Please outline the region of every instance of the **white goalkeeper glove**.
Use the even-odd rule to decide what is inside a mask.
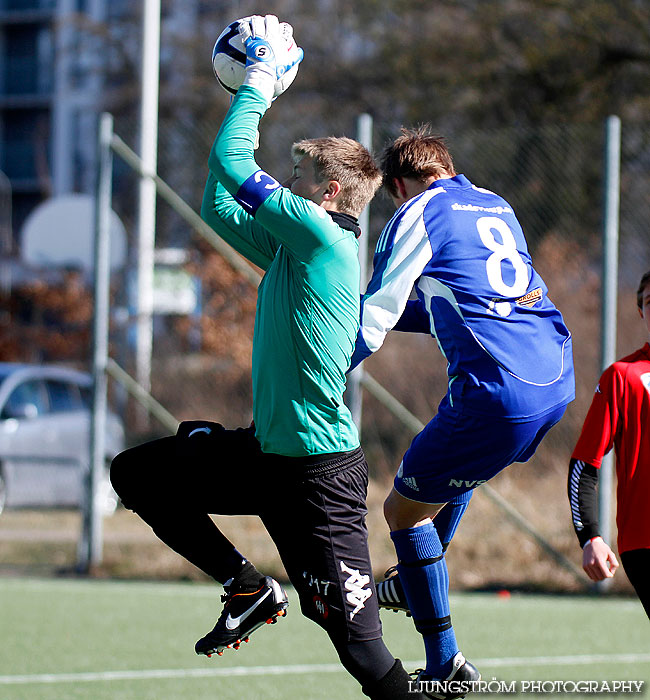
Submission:
[[[238,28],[246,53],[246,77],[244,84],[254,86],[264,94],[269,104],[287,88],[292,81],[295,74],[289,79],[288,73],[303,60],[304,51],[297,46],[293,38],[293,29],[287,22],[280,23],[275,15],[258,16],[254,15],[241,21]]]

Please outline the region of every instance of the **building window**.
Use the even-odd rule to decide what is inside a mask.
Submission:
[[[6,95],[46,94],[52,90],[53,82],[53,70],[54,62],[53,57],[52,34],[49,28],[30,25],[14,25],[5,33],[4,60],[4,90]]]
[[[21,10],[38,10],[45,9],[47,10],[55,8],[56,4],[56,0],[0,0],[0,9],[4,11]]]
[[[10,179],[33,179],[48,174],[47,153],[50,128],[50,120],[49,113],[45,110],[31,110],[17,109],[5,111],[2,154],[3,158],[2,169]]]

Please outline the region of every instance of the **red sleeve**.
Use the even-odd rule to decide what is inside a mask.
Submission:
[[[619,409],[622,386],[621,377],[613,365],[605,370],[601,377],[582,428],[581,434],[572,455],[572,459],[580,460],[599,468],[603,458],[612,448],[619,424]]]

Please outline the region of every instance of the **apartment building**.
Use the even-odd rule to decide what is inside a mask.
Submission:
[[[101,45],[94,30],[105,18],[107,0],[0,0],[0,168],[10,183],[13,239],[11,247],[16,248],[21,226],[30,211],[47,197],[72,192],[91,192],[93,187],[96,119],[102,84],[102,51],[93,51],[93,43]]]

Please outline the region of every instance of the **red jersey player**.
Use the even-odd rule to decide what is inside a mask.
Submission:
[[[623,566],[647,613],[650,618],[650,478],[650,344],[646,343],[642,348],[614,363],[602,374],[570,463],[568,483],[568,491],[574,527],[583,550],[583,569],[594,582],[613,577],[618,565],[615,554],[599,534],[596,489],[602,457],[614,446],[616,452],[618,548]],[[638,308],[650,336],[650,270],[643,275],[637,293]]]

